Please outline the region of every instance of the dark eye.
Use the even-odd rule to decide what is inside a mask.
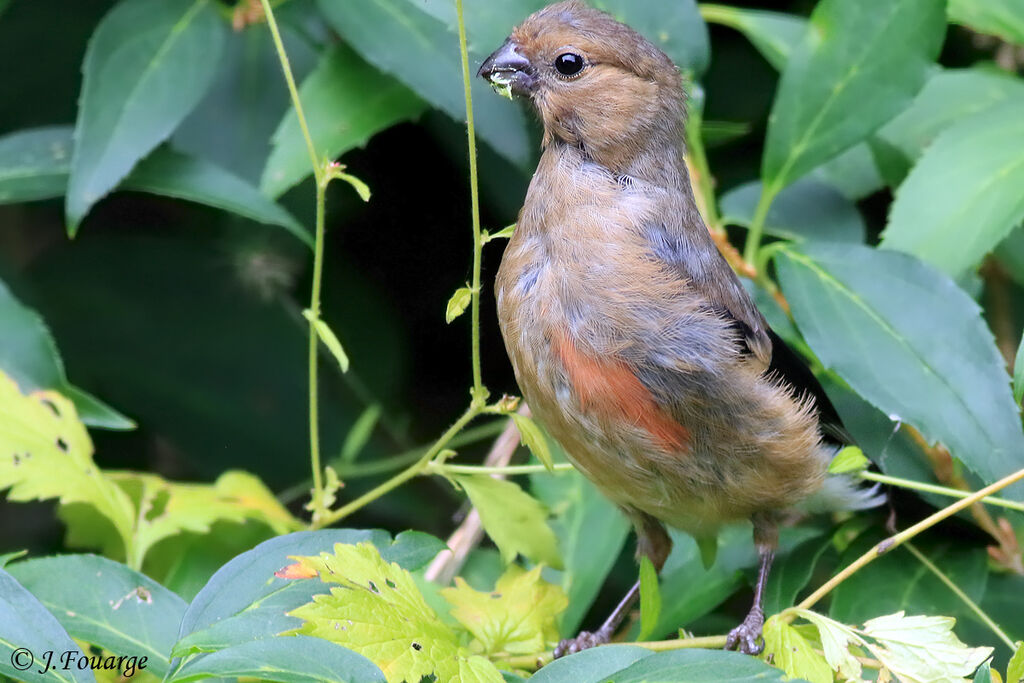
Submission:
[[[573,53],[563,53],[555,59],[554,65],[559,74],[566,76],[573,76],[579,73],[582,69],[584,65],[584,60],[580,55]]]

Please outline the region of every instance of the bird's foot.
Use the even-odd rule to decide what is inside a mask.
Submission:
[[[762,636],[762,630],[764,623],[764,614],[756,609],[751,611],[740,625],[730,631],[728,635],[725,647],[726,650],[738,649],[739,652],[750,655],[760,654],[764,648],[764,644]]]
[[[595,632],[582,631],[574,638],[562,640],[555,649],[553,655],[554,659],[556,659],[600,645],[607,644],[610,640],[611,634],[601,629]]]

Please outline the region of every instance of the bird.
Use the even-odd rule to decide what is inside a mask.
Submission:
[[[728,634],[726,648],[757,655],[763,648],[763,594],[778,542],[779,524],[794,511],[856,510],[881,504],[877,490],[860,488],[850,477],[827,474],[828,465],[846,436],[837,413],[805,362],[776,335],[716,246],[698,210],[684,160],[685,96],[681,72],[668,56],[632,28],[578,0],[569,0],[544,7],[527,17],[477,70],[499,93],[531,102],[543,128],[542,152],[496,276],[495,292],[500,330],[523,398],[576,468],[627,515],[637,535],[637,557],[646,556],[659,572],[673,545],[666,524],[707,543],[723,525],[751,521],[759,564],[753,604],[745,619]],[[556,658],[608,642],[639,597],[638,582],[599,628],[559,642]]]

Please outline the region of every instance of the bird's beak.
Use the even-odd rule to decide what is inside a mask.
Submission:
[[[477,75],[487,80],[496,92],[511,99],[513,95],[520,96],[529,96],[532,92],[536,82],[536,73],[529,60],[519,52],[519,46],[511,39],[507,39],[503,45],[485,60],[478,71]]]

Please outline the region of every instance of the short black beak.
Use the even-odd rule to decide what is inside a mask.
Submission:
[[[487,80],[497,92],[509,97],[513,95],[525,96],[531,93],[536,81],[534,69],[529,60],[520,54],[518,45],[513,40],[509,39],[485,60],[478,71],[477,75]]]

